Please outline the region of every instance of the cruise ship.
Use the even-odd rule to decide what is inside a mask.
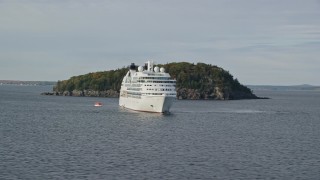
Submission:
[[[176,80],[172,79],[168,73],[166,73],[164,68],[154,67],[153,61],[147,61],[145,66],[139,66],[136,70],[136,64],[132,63],[129,70],[123,79],[120,91],[119,106],[130,109],[138,111],[166,113],[170,112],[170,109],[173,103],[176,98]]]

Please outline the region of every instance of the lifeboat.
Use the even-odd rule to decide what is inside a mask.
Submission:
[[[102,103],[100,102],[95,102],[94,106],[97,107],[101,107],[102,105]]]

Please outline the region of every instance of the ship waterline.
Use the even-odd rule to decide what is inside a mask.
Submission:
[[[138,111],[153,112],[157,112],[162,113],[169,112],[175,98],[176,97],[164,96],[154,96],[152,97],[148,96],[144,96],[146,97],[141,97],[141,99],[129,98],[121,98],[119,104],[122,107]]]
[[[119,106],[130,109],[138,111],[165,113],[169,112],[174,100],[175,100],[176,96],[175,85],[176,87],[176,80],[171,79],[169,73],[166,73],[164,68],[154,67],[153,69],[153,62],[148,61],[144,69],[142,65],[138,67],[138,71],[136,71],[136,66],[132,62],[130,69],[126,75],[123,79],[121,86],[119,102]]]

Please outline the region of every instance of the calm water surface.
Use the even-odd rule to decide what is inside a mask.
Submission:
[[[40,86],[35,87],[25,86],[0,86],[0,179],[320,179],[320,92],[296,91],[287,92],[275,91],[265,91],[255,92],[259,95],[273,98],[268,100],[208,101],[176,101],[170,115],[134,112],[119,108],[118,99],[102,98],[40,96],[40,92],[49,91],[52,87]],[[105,105],[101,107],[93,107],[95,101],[100,101]]]

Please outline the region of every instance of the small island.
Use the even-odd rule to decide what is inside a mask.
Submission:
[[[217,66],[209,64],[201,63],[193,64],[195,63],[181,62],[177,63],[173,62],[174,63],[160,64],[156,66],[164,67],[169,74],[177,81],[176,85],[177,99],[204,100],[228,100],[251,99],[261,99],[253,93],[251,89],[243,85],[227,71]],[[128,69],[128,67],[125,67],[115,70],[90,73],[84,75],[74,76],[67,80],[59,81],[57,83],[53,88],[53,92],[46,92],[41,94],[46,95],[71,96],[105,97],[119,97],[119,93],[122,80]]]

